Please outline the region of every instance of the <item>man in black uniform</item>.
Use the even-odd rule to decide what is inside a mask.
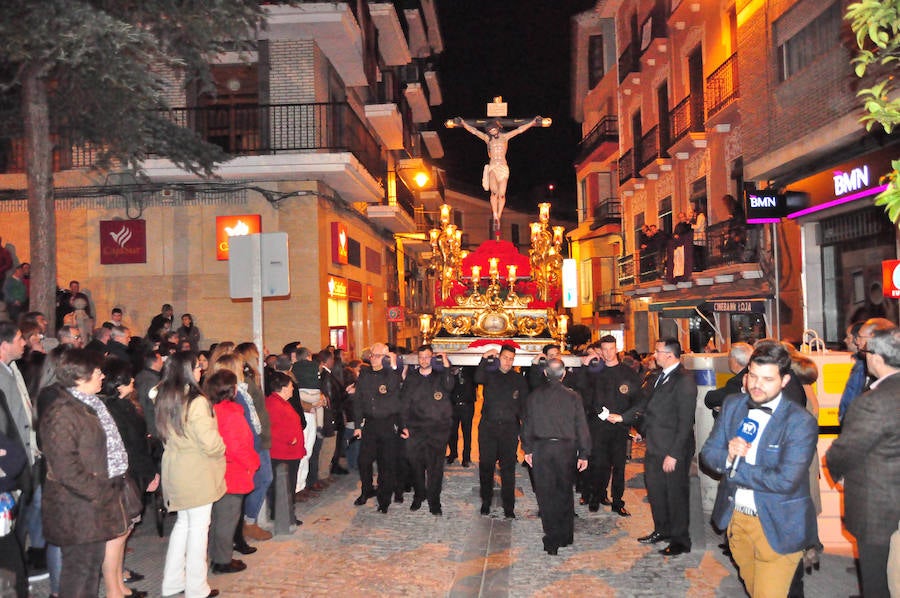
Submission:
[[[418,511],[426,496],[431,514],[442,515],[440,496],[442,486],[445,444],[452,417],[451,391],[455,382],[445,353],[436,354],[440,361],[439,371],[433,368],[432,359],[435,355],[430,344],[418,347],[418,369],[407,373],[401,392],[401,400],[404,405],[402,438],[406,439],[406,450],[411,468],[411,475],[415,491],[410,511]]]
[[[641,398],[641,385],[639,376],[631,368],[619,363],[615,337],[607,335],[600,339],[599,352],[605,367],[593,379],[592,395],[587,399],[590,405],[589,414],[589,425],[592,441],[591,461],[588,479],[588,502],[590,511],[598,512],[600,504],[611,505],[612,511],[623,517],[630,516],[623,500],[625,485],[625,470],[628,428],[624,426],[610,423],[606,419],[609,413],[623,413]],[[611,493],[612,501],[607,498],[607,487],[612,477]]]
[[[397,365],[397,356],[381,343],[375,343],[371,349],[371,368],[361,370],[353,397],[355,426],[354,437],[360,439],[359,470],[362,487],[361,494],[353,504],[362,505],[376,494],[373,483],[373,464],[377,459],[379,476],[377,494],[379,512],[386,513],[390,504],[395,482],[397,454],[397,446],[402,405],[400,399],[401,377]]]
[[[583,471],[587,468],[591,447],[590,436],[580,398],[577,393],[561,384],[566,372],[562,361],[558,358],[549,360],[545,372],[548,383],[540,386],[527,398],[523,419],[522,443],[526,461],[534,470],[535,489],[544,533],[543,542],[545,550],[551,555],[556,555],[559,547],[571,545],[573,541],[574,521],[573,487],[575,470]]]
[[[479,431],[479,468],[481,504],[481,515],[489,515],[493,493],[495,465],[499,459],[501,482],[501,494],[505,518],[515,518],[515,471],[521,406],[529,392],[525,378],[513,369],[516,349],[511,345],[503,345],[499,352],[493,348],[484,354],[475,374],[475,383],[483,385],[483,403]],[[493,364],[499,360],[499,367],[493,370]]]
[[[548,361],[552,359],[557,358],[561,355],[561,350],[559,345],[555,344],[548,344],[542,347],[542,352],[533,358],[531,367],[528,367],[527,378],[529,389],[532,391],[543,384],[546,380],[544,372]],[[567,383],[567,386],[572,386]]]
[[[453,414],[453,420],[448,441],[449,451],[447,458],[447,464],[452,464],[458,456],[458,437],[460,426],[462,430],[463,445],[461,465],[469,468],[471,460],[471,450],[472,428],[476,398],[476,387],[474,381],[474,367],[452,366],[451,371],[454,378],[454,386],[452,392]]]

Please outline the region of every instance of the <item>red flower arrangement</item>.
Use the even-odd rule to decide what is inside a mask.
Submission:
[[[509,345],[517,349],[521,349],[521,345],[510,339],[486,339],[482,338],[469,343],[468,348],[476,348],[488,345]]]

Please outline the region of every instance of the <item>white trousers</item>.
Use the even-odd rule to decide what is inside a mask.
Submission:
[[[194,508],[178,511],[176,521],[171,533],[166,555],[162,586],[162,596],[170,596],[184,591],[185,598],[205,598],[211,591],[207,579],[207,557],[208,535],[211,517],[212,503]]]
[[[298,492],[305,488],[309,470],[309,461],[312,454],[316,439],[316,433],[317,431],[315,413],[306,412],[307,427],[303,430],[304,444],[307,453],[300,461],[295,491]]]

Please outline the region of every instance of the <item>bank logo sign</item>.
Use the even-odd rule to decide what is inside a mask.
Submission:
[[[100,221],[100,240],[101,264],[119,264],[146,263],[146,221],[141,219],[133,220],[112,220]]]

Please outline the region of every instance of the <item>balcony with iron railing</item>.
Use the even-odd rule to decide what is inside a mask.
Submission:
[[[685,160],[695,149],[705,148],[706,144],[704,120],[704,107],[701,99],[689,94],[670,111],[669,155]]]
[[[594,205],[593,210],[593,219],[589,229],[594,230],[610,224],[621,224],[622,214],[622,204],[617,198],[608,198]]]
[[[608,313],[621,312],[624,307],[624,296],[622,292],[618,290],[614,290],[603,293],[595,293],[593,311],[596,313]]]
[[[618,285],[620,288],[625,287],[632,286],[636,283],[634,263],[634,255],[626,255],[617,259],[617,271]]]
[[[738,68],[737,54],[735,52],[706,78],[706,92],[705,96],[707,121],[714,120],[716,116],[726,108],[732,106],[739,97]]]
[[[652,67],[665,58],[667,50],[669,34],[667,20],[667,15],[664,7],[654,8],[642,24],[640,29],[642,42],[641,55],[641,61]]]
[[[589,157],[599,148],[608,146],[608,152],[604,151],[593,157],[597,160],[601,160],[607,157],[616,149],[619,138],[618,121],[616,116],[607,115],[603,117],[579,143],[578,146],[575,162],[579,163]]]
[[[636,176],[635,157],[633,149],[630,149],[621,155],[618,161],[619,182],[620,186],[632,179]]]
[[[383,177],[387,169],[378,142],[347,103],[308,103],[310,104],[228,105],[172,109],[163,113],[177,125],[193,130],[203,139],[222,148],[228,154],[234,156],[250,156],[301,153],[316,153],[351,152],[373,178]],[[94,163],[94,152],[87,148],[73,145],[65,131],[55,133],[55,154],[54,167],[59,170],[91,167]],[[3,132],[7,136],[6,143],[0,143],[0,166],[6,165],[4,172],[24,172],[24,143],[21,128],[17,131],[8,128]]]

